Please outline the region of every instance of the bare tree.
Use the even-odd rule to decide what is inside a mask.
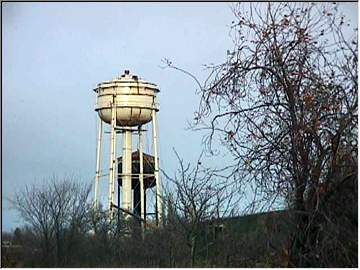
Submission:
[[[30,225],[41,240],[42,246],[41,245],[42,253],[42,260],[45,265],[50,263],[51,259],[51,253],[53,249],[52,241],[53,235],[51,215],[51,211],[49,205],[45,204],[47,195],[43,190],[40,190],[34,185],[30,186],[25,186],[24,190],[16,194],[14,199],[11,201],[15,209],[18,210],[21,216],[26,223]]]
[[[279,198],[285,198],[294,215],[294,231],[289,252],[291,263],[297,266],[317,265],[325,259],[320,257],[319,249],[322,242],[321,223],[325,220],[329,221],[329,212],[320,206],[327,203],[324,193],[335,192],[337,186],[350,178],[357,183],[357,60],[357,29],[351,29],[344,15],[339,12],[337,4],[298,3],[262,3],[260,4],[236,4],[233,8],[235,18],[231,28],[231,36],[234,41],[234,49],[228,51],[228,60],[224,63],[210,67],[210,76],[202,85],[197,81],[201,97],[199,108],[195,116],[195,128],[209,130],[206,140],[209,151],[213,150],[213,142],[218,138],[234,157],[233,172],[240,180],[251,182],[268,202],[273,202]],[[348,227],[351,233],[355,234],[355,227]],[[181,70],[168,61],[168,66]],[[347,260],[349,266],[355,260]]]
[[[207,168],[202,164],[202,153],[195,166],[191,166],[190,163],[186,164],[175,151],[179,164],[179,168],[173,178],[164,173],[168,179],[172,184],[168,189],[166,197],[168,198],[168,215],[167,220],[169,224],[177,227],[177,230],[182,229],[186,236],[187,243],[190,248],[191,267],[196,266],[196,251],[198,247],[198,239],[201,232],[204,231],[205,223],[213,219],[218,219],[230,214],[236,204],[236,200],[240,197],[234,193],[236,190],[230,178],[225,175],[223,169],[219,170]]]
[[[61,182],[54,176],[48,184],[41,187],[33,186],[25,186],[24,189],[16,193],[14,197],[11,201],[14,208],[19,211],[20,215],[24,220],[33,230],[37,234],[42,245],[43,260],[45,265],[53,265],[55,260],[55,265],[63,265],[74,250],[73,247],[75,234],[86,231],[87,216],[90,206],[88,199],[91,186],[74,182],[72,179],[68,178]]]

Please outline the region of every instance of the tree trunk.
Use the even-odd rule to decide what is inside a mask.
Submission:
[[[196,244],[196,236],[192,236],[191,239],[191,266],[192,268],[195,267],[195,262],[196,264],[195,260]]]

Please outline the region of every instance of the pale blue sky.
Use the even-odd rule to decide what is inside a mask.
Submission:
[[[232,15],[229,4],[223,3],[69,3],[3,3],[3,86],[3,178],[2,185],[4,197],[10,196],[25,183],[41,183],[43,179],[55,174],[61,177],[67,174],[73,174],[80,177],[83,182],[92,182],[95,168],[96,126],[96,114],[94,110],[95,96],[92,90],[100,81],[112,79],[128,69],[143,78],[159,85],[161,90],[159,98],[160,104],[159,122],[160,130],[160,149],[162,166],[171,172],[176,166],[175,157],[172,151],[174,146],[185,159],[193,160],[199,155],[201,138],[200,134],[185,130],[187,119],[191,120],[198,101],[195,95],[195,86],[191,79],[173,70],[161,69],[161,59],[165,57],[172,59],[178,65],[201,77],[205,75],[202,65],[211,62],[221,62],[226,56],[226,51],[232,43],[227,34]],[[7,202],[3,200],[3,229],[8,230],[19,224],[19,218],[10,210]],[[104,165],[108,166],[107,143],[105,142]]]
[[[80,177],[79,181],[93,182],[95,167],[96,133],[97,118],[94,110],[95,96],[92,90],[100,81],[112,79],[127,69],[145,79],[158,84],[161,90],[159,119],[161,166],[171,173],[177,165],[172,149],[176,148],[181,156],[191,161],[197,158],[201,150],[201,134],[185,130],[187,120],[191,120],[199,100],[195,93],[196,86],[191,79],[173,70],[159,68],[162,58],[169,58],[178,65],[201,78],[206,77],[203,64],[223,62],[226,57],[226,50],[233,46],[228,33],[233,16],[228,3],[2,3],[2,10],[2,84],[2,113],[2,152],[3,156],[2,191],[4,196],[9,197],[25,183],[39,183],[54,174],[60,177],[70,174]],[[3,198],[2,216],[4,230],[10,230],[19,225],[20,221]],[[357,20],[357,3],[344,4],[344,10],[352,19]],[[107,144],[105,144],[104,165],[108,166]]]

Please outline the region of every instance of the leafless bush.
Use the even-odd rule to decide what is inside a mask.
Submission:
[[[50,182],[41,187],[33,185],[27,186],[22,190],[16,193],[14,197],[11,201],[14,208],[19,212],[21,216],[34,232],[41,246],[42,254],[42,260],[45,265],[53,265],[54,261],[56,266],[60,266],[66,263],[76,252],[76,237],[80,234],[84,234],[87,230],[87,215],[90,206],[88,199],[91,186],[74,182],[73,179],[68,178],[60,182],[56,177],[53,177]]]

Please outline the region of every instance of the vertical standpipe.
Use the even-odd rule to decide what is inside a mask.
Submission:
[[[143,162],[143,138],[141,128],[141,126],[140,125],[138,129],[139,141],[139,174],[140,194],[140,216],[143,220],[142,225],[142,231],[144,230],[144,226],[143,222],[145,222],[145,195],[144,182],[144,178],[143,171],[144,173]]]
[[[117,174],[116,169],[116,116],[116,95],[113,95],[113,99],[111,109],[111,135],[110,156],[110,160],[109,187],[109,202],[110,218],[113,218],[114,214],[114,210],[113,205],[115,205],[115,175]]]
[[[125,128],[123,135],[123,147],[122,170],[122,208],[126,210],[131,212],[132,210],[132,154],[132,133],[130,128]],[[127,219],[130,216],[126,215]]]

